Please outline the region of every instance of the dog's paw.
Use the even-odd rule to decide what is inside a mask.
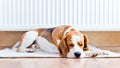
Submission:
[[[27,47],[26,52],[33,53],[34,51],[34,49],[30,48],[28,48]]]
[[[21,52],[21,49],[17,48],[16,51],[17,52]]]
[[[98,52],[92,51],[85,51],[86,56],[89,57],[96,57],[98,54]]]
[[[91,57],[95,57],[98,56],[98,53],[95,53],[91,54]]]

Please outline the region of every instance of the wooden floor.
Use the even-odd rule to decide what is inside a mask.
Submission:
[[[75,59],[59,58],[0,58],[0,68],[120,68],[120,58],[89,58]]]

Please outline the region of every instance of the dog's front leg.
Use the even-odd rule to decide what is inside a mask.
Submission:
[[[90,51],[85,51],[86,56],[89,57],[95,57],[101,55],[109,55],[109,51],[105,50],[90,50],[92,51],[88,50]]]

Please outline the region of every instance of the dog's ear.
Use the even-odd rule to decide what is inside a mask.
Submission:
[[[59,52],[61,57],[66,57],[68,52],[69,52],[69,49],[67,45],[67,41],[66,38],[63,38],[58,47]]]
[[[86,34],[84,34],[84,45],[83,50],[86,51],[88,50],[88,38]]]

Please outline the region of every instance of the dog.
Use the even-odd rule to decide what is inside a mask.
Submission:
[[[19,41],[18,42],[13,48],[14,49],[16,49],[16,51],[21,52],[34,52],[34,50],[38,48],[42,50],[43,51],[50,53],[56,53],[60,54],[61,57],[77,58],[88,56],[90,57],[94,57],[100,54],[106,54],[106,52],[102,51],[98,51],[97,49],[97,51],[93,49],[88,46],[88,39],[87,35],[82,33],[77,29],[71,26],[67,25],[63,25],[61,26],[56,27],[52,28],[40,29],[31,30],[27,32],[26,32],[21,36]]]

